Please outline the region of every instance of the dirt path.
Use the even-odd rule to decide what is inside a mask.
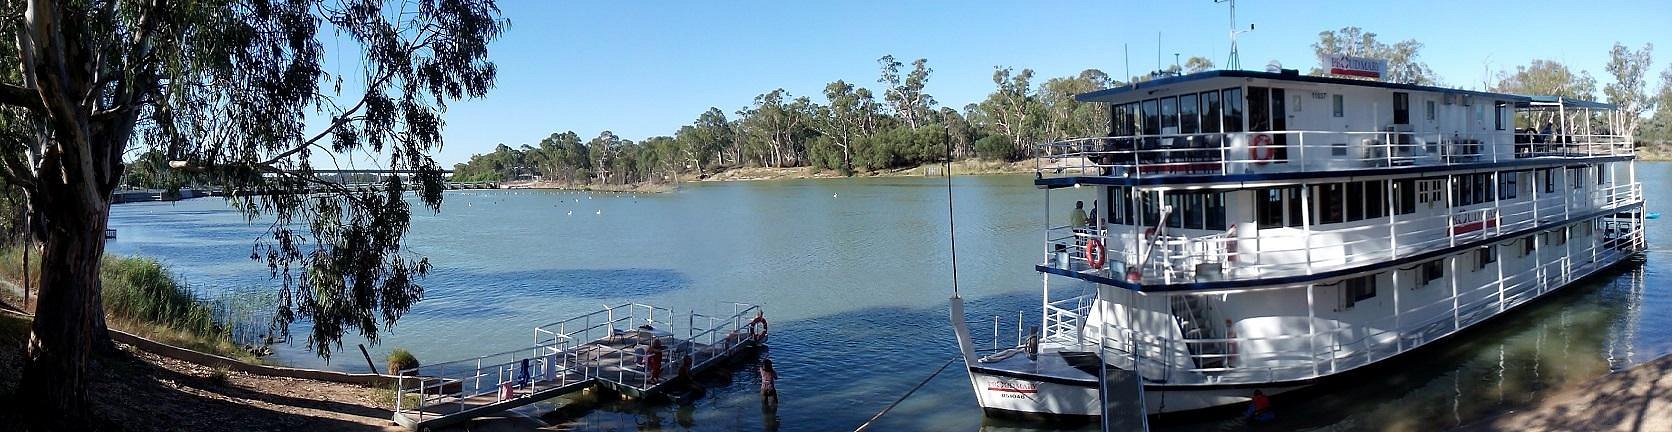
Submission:
[[[1628,370],[1600,377],[1580,386],[1562,391],[1545,399],[1539,406],[1529,410],[1510,413],[1461,428],[1467,431],[1672,431],[1672,355],[1633,367]]]

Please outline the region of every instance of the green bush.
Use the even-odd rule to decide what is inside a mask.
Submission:
[[[403,348],[396,348],[390,352],[387,358],[388,375],[399,375],[403,370],[416,368],[420,366],[419,362],[413,354]]]

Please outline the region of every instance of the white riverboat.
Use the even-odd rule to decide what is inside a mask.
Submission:
[[[1169,77],[1076,96],[1079,101],[1105,105],[1109,114],[1109,135],[1041,144],[1035,185],[1047,195],[1041,272],[1044,286],[1039,315],[1028,314],[1015,348],[990,351],[973,339],[960,298],[952,299],[952,323],[980,404],[991,415],[1099,416],[1110,399],[1099,397],[1100,373],[1111,370],[1142,378],[1139,403],[1149,415],[1246,404],[1257,389],[1270,396],[1330,380],[1411,353],[1546,295],[1644,251],[1642,197],[1630,138],[1618,135],[1618,113],[1608,104],[1551,97],[1494,93],[1280,72],[1225,71]],[[1095,210],[1081,227],[1064,225],[1075,200]]]

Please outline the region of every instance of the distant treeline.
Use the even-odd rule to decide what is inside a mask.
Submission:
[[[993,68],[994,90],[982,101],[958,109],[939,105],[924,89],[933,71],[921,57],[908,65],[887,54],[878,60],[880,97],[869,88],[840,80],[827,84],[821,96],[795,96],[780,88],[755,96],[753,104],[729,114],[712,107],[674,134],[633,142],[606,131],[587,141],[574,132],[554,133],[533,146],[514,148],[501,144],[491,153],[477,155],[455,167],[455,178],[466,181],[495,181],[535,176],[572,183],[629,183],[667,180],[676,175],[704,174],[742,166],[781,167],[808,166],[847,173],[914,166],[943,160],[949,147],[953,158],[1015,160],[1030,156],[1030,146],[1041,141],[1071,137],[1100,135],[1108,131],[1106,106],[1074,102],[1073,95],[1127,84],[1095,68],[1035,84],[1032,69]],[[1606,71],[1615,80],[1602,88],[1606,101],[1620,108],[1625,133],[1649,142],[1672,141],[1672,67],[1661,74],[1657,91],[1651,91],[1652,44],[1634,51],[1617,42],[1611,49]],[[1322,33],[1312,46],[1317,55],[1343,54],[1388,60],[1387,81],[1425,85],[1449,86],[1420,59],[1421,42],[1411,39],[1385,44],[1376,34],[1353,26]],[[1572,70],[1557,60],[1534,59],[1528,64],[1498,73],[1497,82],[1482,82],[1482,90],[1597,100],[1597,81],[1587,73]],[[1213,69],[1215,64],[1206,58],[1195,57],[1130,81]],[[1321,75],[1325,72],[1314,67],[1309,74]],[[1267,68],[1281,67],[1275,60]]]
[[[549,181],[620,184],[668,180],[677,175],[705,174],[742,166],[779,167],[809,166],[846,173],[915,166],[944,160],[949,148],[954,159],[977,157],[996,160],[1014,160],[1029,156],[1030,146],[1043,140],[1105,133],[1107,114],[1104,106],[1074,102],[1073,95],[1125,84],[1094,68],[1075,75],[1049,79],[1035,86],[1033,70],[995,67],[992,78],[996,88],[982,102],[966,104],[961,110],[939,104],[924,89],[933,72],[925,58],[906,64],[887,54],[880,58],[879,96],[869,88],[840,80],[828,84],[818,99],[777,89],[756,96],[752,104],[729,114],[712,107],[670,136],[658,136],[635,142],[606,131],[588,140],[573,132],[554,133],[536,144],[514,148],[501,144],[491,153],[477,155],[454,167],[454,178],[463,181],[496,181],[540,176]],[[1212,62],[1197,56],[1185,64],[1189,71],[1211,69]]]

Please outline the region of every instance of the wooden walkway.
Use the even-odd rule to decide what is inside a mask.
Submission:
[[[397,424],[412,430],[422,430],[449,425],[593,388],[609,389],[630,397],[659,398],[686,358],[692,359],[691,373],[696,374],[723,365],[739,354],[750,353],[760,346],[765,333],[757,334],[752,326],[739,328],[737,319],[714,321],[734,323],[728,328],[709,328],[704,331],[710,343],[676,337],[663,331],[609,329],[608,334],[573,346],[539,344],[527,349],[485,356],[475,359],[420,367],[417,377],[403,378],[399,386],[397,406],[393,419]],[[656,380],[652,380],[645,363],[652,342],[660,342],[665,357]]]

